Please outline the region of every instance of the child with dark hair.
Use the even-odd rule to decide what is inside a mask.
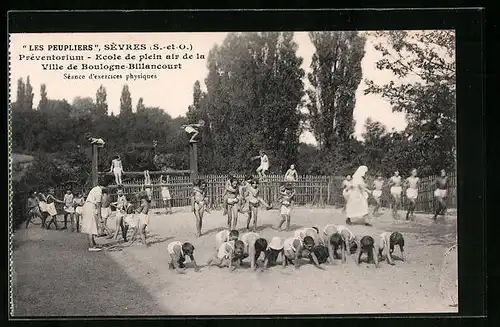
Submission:
[[[296,269],[300,268],[299,267],[299,262],[301,258],[306,258],[310,260],[317,268],[322,269],[315,254],[312,250],[315,245],[314,240],[311,236],[306,236],[303,241],[296,237],[290,237],[284,241],[284,249],[285,259],[283,263],[283,268],[289,263],[293,263]]]
[[[403,235],[398,232],[389,233],[391,232],[385,232],[380,235],[378,244],[377,245],[378,249],[378,253],[380,260],[387,259],[387,262],[391,265],[395,265],[392,259],[392,255],[394,251],[395,246],[398,245],[400,249],[401,253],[401,260],[405,262],[404,245],[405,241]]]
[[[231,172],[230,172],[225,183],[225,185],[223,197],[223,215],[226,215],[228,210],[228,196],[230,192],[233,192],[232,182],[235,178],[235,173]]]
[[[199,237],[201,236],[202,225],[204,212],[207,211],[206,184],[204,180],[199,179],[194,183],[193,192],[191,199],[192,205],[192,210],[196,219],[196,230],[197,228],[196,236]]]
[[[215,238],[216,250],[217,251],[223,243],[230,241],[235,241],[239,239],[239,232],[236,230],[223,230],[215,234]]]
[[[42,221],[43,219],[42,213],[39,206],[39,201],[36,195],[36,191],[30,191],[29,196],[27,202],[27,214],[28,216],[26,222],[26,228],[28,228],[29,224],[34,216],[39,217]]]
[[[316,256],[318,263],[321,264],[326,263],[329,257],[329,251],[327,247],[321,244],[316,244],[313,248],[311,253]],[[310,263],[314,263],[312,257]]]
[[[355,235],[350,229],[343,225],[337,225],[336,227],[338,232],[341,236],[344,244],[342,248],[342,260],[344,263],[347,262],[347,254],[351,254],[353,251],[357,251],[360,247],[360,243],[358,239]]]
[[[244,252],[248,254],[251,260],[251,266],[252,270],[256,270],[256,262],[262,252],[263,254],[267,248],[267,240],[260,238],[259,234],[253,232],[244,233],[241,237],[241,241],[245,244],[245,250]]]
[[[71,188],[68,188],[65,195],[64,196],[63,200],[64,204],[64,225],[63,229],[67,229],[68,217],[71,225],[71,231],[74,232],[74,208],[73,204],[74,196],[72,192]]]
[[[273,237],[265,253],[264,266],[263,270],[267,269],[268,267],[276,265],[278,256],[281,254],[283,262],[284,261],[286,260],[284,256],[283,243],[280,237]]]
[[[294,235],[302,240],[307,236],[308,236],[312,237],[315,243],[316,244],[320,243],[321,240],[319,234],[319,228],[315,227],[305,227],[294,232]]]
[[[281,230],[281,227],[286,220],[286,231],[290,230],[291,219],[292,203],[293,198],[295,195],[295,191],[293,191],[291,187],[287,184],[280,187],[280,203],[281,205],[280,210],[281,220],[275,229]]]
[[[146,192],[139,192],[139,206],[136,210],[136,215],[137,225],[131,238],[131,242],[133,243],[135,239],[135,236],[139,233],[143,244],[147,247],[150,247],[146,240],[146,229],[149,222],[149,204],[148,197]]]
[[[240,239],[235,241],[228,241],[223,243],[219,248],[217,254],[208,261],[206,265],[215,265],[220,268],[225,267],[229,267],[230,271],[232,271],[240,266],[241,262],[244,258],[248,257],[248,254],[244,253],[245,247],[244,243]]]
[[[53,188],[49,188],[49,190],[48,194],[46,198],[47,207],[47,211],[49,215],[50,219],[46,226],[47,229],[50,229],[50,226],[53,222],[56,229],[57,230],[59,229],[57,225],[57,211],[55,205],[56,202],[64,205],[64,201],[58,200],[60,199],[55,198],[55,193]]]
[[[357,258],[356,262],[359,266],[361,258],[361,257],[363,253],[367,253],[367,262],[370,263],[374,262],[376,267],[379,267],[378,258],[378,257],[375,253],[375,242],[372,236],[363,236],[360,241],[360,245],[357,252],[356,257]]]
[[[81,227],[81,219],[83,210],[83,206],[85,202],[82,192],[77,192],[76,195],[73,200],[73,205],[75,209],[74,218],[75,216],[76,231],[80,233]]]
[[[167,248],[170,258],[169,269],[175,269],[177,273],[182,274],[184,273],[185,265],[185,258],[189,257],[194,267],[195,272],[199,272],[199,268],[196,262],[194,257],[194,253],[195,247],[191,243],[187,242],[183,243],[178,241],[175,241],[168,244]]]
[[[228,191],[227,196],[227,207],[228,213],[227,211],[228,219],[227,221],[228,225],[228,229],[235,229],[237,225],[238,215],[238,210],[239,212],[238,206],[239,200],[238,196],[239,192],[239,181],[235,178],[230,179],[231,185],[227,190]]]
[[[336,258],[341,258],[343,262],[345,262],[344,258],[346,258],[345,251],[346,253],[345,243],[340,233],[336,232],[334,233],[329,235],[329,237],[325,243],[326,244],[327,244],[329,254],[329,258],[331,263],[334,264]],[[339,248],[341,250],[341,254],[339,256],[338,252]]]

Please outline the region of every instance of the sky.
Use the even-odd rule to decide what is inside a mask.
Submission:
[[[228,33],[64,33],[48,34],[10,34],[10,76],[11,102],[16,100],[17,79],[29,76],[34,92],[34,107],[38,104],[40,97],[40,84],[46,84],[49,99],[65,99],[71,103],[75,97],[95,97],[96,91],[101,84],[106,88],[109,112],[119,113],[120,97],[124,83],[129,86],[134,110],[138,99],[142,97],[146,106],[162,108],[173,117],[184,115],[193,100],[193,84],[198,79],[205,90],[204,80],[208,73],[206,62],[209,50],[216,44],[222,43]],[[126,75],[126,72],[107,72],[102,70],[70,71],[65,68],[72,61],[59,61],[63,70],[43,70],[42,65],[52,61],[26,60],[32,55],[40,56],[47,55],[82,55],[93,57],[77,63],[97,64],[101,63],[106,64],[127,63],[128,61],[96,60],[95,55],[114,53],[123,57],[128,53],[134,54],[138,57],[155,53],[165,55],[177,54],[181,55],[187,51],[169,49],[169,45],[179,46],[181,44],[186,45],[195,59],[179,60],[147,60],[151,64],[165,63],[174,64],[180,62],[182,69],[156,71],[148,74],[156,74],[159,79],[117,80],[102,80],[88,79],[89,73],[104,74],[117,74]],[[388,129],[403,130],[406,126],[405,114],[392,112],[390,104],[378,95],[364,95],[363,90],[367,87],[362,80],[356,94],[356,104],[353,115],[356,122],[355,135],[359,140],[364,130],[364,123],[369,117],[384,124]],[[365,55],[362,61],[363,79],[371,79],[377,84],[384,84],[395,78],[390,72],[377,70],[375,64],[382,57],[373,47],[376,38],[368,35],[365,47]],[[314,49],[306,32],[295,32],[294,38],[298,46],[297,55],[303,58],[302,68],[308,73]],[[159,44],[164,50],[152,52],[148,50],[104,52],[104,45],[121,44]],[[47,51],[49,45],[90,45],[98,45],[100,51],[86,52],[70,51],[63,52]],[[314,144],[315,140],[311,133],[306,132],[301,135],[301,141]],[[64,79],[64,73],[85,75],[87,79]],[[44,50],[34,50],[35,45],[43,45]],[[205,55],[205,59],[196,59],[197,54]],[[310,85],[305,76],[304,81],[306,88]],[[132,74],[142,73],[138,70]]]

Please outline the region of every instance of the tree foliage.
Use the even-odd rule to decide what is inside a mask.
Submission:
[[[96,93],[96,97],[95,106],[93,112],[95,111],[95,116],[100,117],[107,115],[109,115],[108,114],[107,93],[105,88],[102,84],[98,89]]]

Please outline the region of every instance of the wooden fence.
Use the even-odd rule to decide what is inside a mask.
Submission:
[[[299,176],[299,180],[293,183],[296,192],[295,204],[299,206],[314,206],[318,207],[333,206],[341,206],[345,203],[342,194],[342,177],[332,176]],[[171,194],[173,207],[181,207],[190,205],[190,199],[192,188],[190,176],[170,176],[165,180]],[[220,209],[223,197],[227,175],[202,175],[198,177],[208,182],[207,194],[211,209]],[[416,212],[432,212],[434,207],[435,176],[421,178],[419,193],[416,204]],[[268,175],[268,181],[259,185],[261,195],[267,202],[277,206],[279,188],[283,181],[283,175]],[[161,184],[159,184],[159,176],[153,175],[152,180],[152,208],[163,208],[164,204],[161,196]],[[124,182],[123,189],[128,198],[142,189],[143,178],[142,177],[133,177]],[[447,199],[449,208],[456,208],[457,203],[456,182],[456,174],[449,175],[448,195]],[[28,193],[15,193],[13,203],[17,214],[23,214]],[[385,184],[381,200],[382,207],[388,207],[391,201],[389,187]],[[65,192],[65,187],[59,187],[55,189],[55,197],[62,200]],[[113,202],[116,200],[116,185],[111,185],[109,193]],[[407,199],[403,194],[402,201],[402,207],[406,209]],[[373,180],[370,176],[367,180],[367,185],[371,188]],[[62,204],[56,204],[57,209],[62,211]],[[82,191],[81,187],[75,186],[74,191]],[[236,178],[242,179],[244,175],[240,175]],[[370,198],[371,203],[374,200]]]

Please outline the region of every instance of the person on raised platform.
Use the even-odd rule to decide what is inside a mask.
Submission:
[[[269,159],[267,155],[264,150],[259,150],[259,155],[251,158],[253,160],[260,159],[260,166],[255,170],[258,174],[259,178],[263,179],[264,181],[266,177],[266,173],[269,169]]]
[[[122,176],[124,173],[123,166],[120,155],[116,155],[112,161],[110,170],[109,172],[114,174],[116,185],[120,186],[121,184],[122,186]]]
[[[183,129],[190,137],[189,143],[195,143],[197,142],[196,138],[199,134],[199,129],[203,128],[203,127],[205,124],[204,120],[201,120],[201,119],[195,124],[190,124],[182,125],[181,129]]]

